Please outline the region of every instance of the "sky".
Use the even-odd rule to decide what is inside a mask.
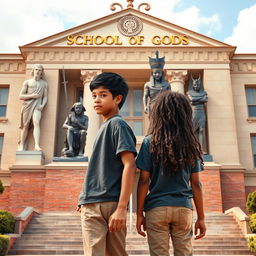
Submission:
[[[127,0],[44,0],[40,1],[30,0],[0,0],[0,53],[19,53],[19,46],[21,46],[65,30],[111,14],[110,5],[115,2],[122,4],[126,9],[127,5]],[[148,2],[151,6],[151,10],[147,13],[175,24],[218,40],[237,47],[236,53],[256,53],[256,0],[134,0],[134,9],[142,2]]]

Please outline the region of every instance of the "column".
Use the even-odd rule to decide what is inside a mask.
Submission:
[[[187,79],[187,70],[167,70],[167,72],[166,74],[168,82],[172,85],[171,86],[172,91],[176,91],[184,94],[184,88],[185,82]]]
[[[93,144],[96,137],[97,132],[100,126],[100,120],[99,116],[95,113],[94,109],[93,109],[91,92],[89,86],[90,82],[92,81],[93,77],[101,73],[103,71],[99,70],[81,70],[81,75],[80,79],[83,81],[84,89],[84,100],[83,104],[84,104],[86,110],[85,114],[88,116],[89,120],[89,125],[87,133],[87,139],[85,149],[85,156],[91,157],[89,156],[91,156]]]

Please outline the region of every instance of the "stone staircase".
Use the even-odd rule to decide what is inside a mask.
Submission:
[[[83,255],[81,232],[80,216],[76,213],[50,212],[37,216],[33,217],[27,228],[20,238],[17,239],[14,245],[8,252],[9,255]],[[248,255],[254,255],[247,249],[246,241],[237,225],[232,217],[219,213],[206,213],[207,236],[204,238],[199,240],[193,241],[194,249],[194,256],[199,255]],[[140,236],[136,233],[134,223],[130,227],[128,215],[128,220],[127,251],[130,256],[149,256],[148,246],[146,239]],[[134,215],[132,219],[136,219]],[[172,255],[172,251],[170,251],[170,255]]]

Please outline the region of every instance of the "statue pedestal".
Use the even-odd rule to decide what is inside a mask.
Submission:
[[[16,161],[15,165],[44,165],[45,159],[44,155],[42,151],[16,151]]]
[[[208,154],[203,154],[203,161],[206,162],[213,162],[213,158],[212,155]]]
[[[55,157],[53,158],[53,162],[88,162],[88,157],[86,156],[78,156],[76,157]]]

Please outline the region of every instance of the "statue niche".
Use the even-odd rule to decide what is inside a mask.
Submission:
[[[67,131],[66,138],[64,143],[66,147],[62,149],[62,156],[67,157],[83,157],[84,153],[84,149],[86,144],[86,140],[88,125],[88,116],[84,115],[85,109],[82,103],[76,101],[70,110],[71,112],[67,117],[63,125],[63,128],[67,129]]]

